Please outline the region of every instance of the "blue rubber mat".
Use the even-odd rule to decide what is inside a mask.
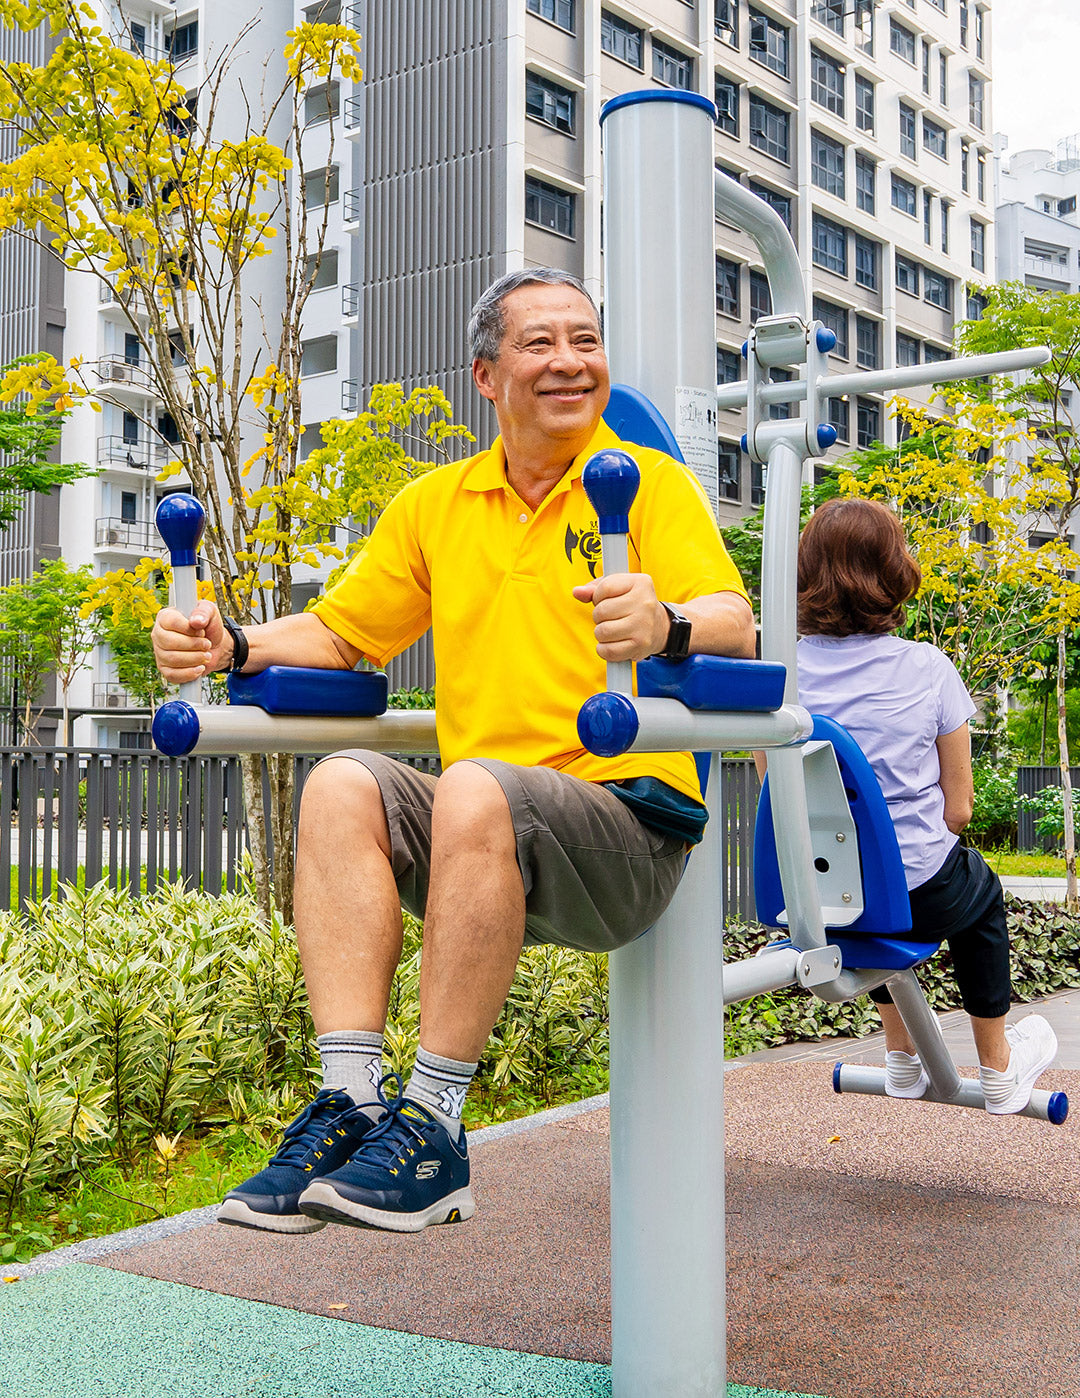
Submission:
[[[414,1336],[311,1315],[84,1264],[74,1264],[0,1288],[0,1389],[19,1398],[252,1398],[611,1398],[610,1370],[605,1366]],[[729,1385],[728,1398],[799,1398],[760,1389]]]

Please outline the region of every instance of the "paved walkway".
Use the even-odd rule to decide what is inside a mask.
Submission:
[[[0,1289],[0,1394],[30,1398],[422,1398],[610,1398],[606,1102],[598,1099],[472,1136],[477,1218],[410,1238],[331,1226],[307,1237],[280,1237],[220,1227],[207,1210],[66,1250],[15,1270],[23,1279]],[[1080,1385],[1080,1111],[1060,1128],[1025,1119],[831,1092],[832,1059],[874,1059],[882,1045],[874,1038],[784,1049],[731,1065],[726,1077],[729,1398],[795,1394],[847,1398],[1078,1398]],[[1080,1093],[1080,990],[1051,997],[1040,1009],[1057,1026],[1063,1055],[1039,1085]],[[963,1064],[975,1057],[956,1014],[944,1024]]]
[[[1062,878],[1037,878],[1003,877],[1001,881],[1005,891],[1022,900],[1063,903],[1066,895],[1066,880]]]

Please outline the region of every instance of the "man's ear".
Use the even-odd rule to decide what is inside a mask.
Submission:
[[[472,364],[472,375],[477,388],[481,395],[490,401],[494,401],[496,397],[496,391],[491,376],[491,363],[483,358],[476,358]]]

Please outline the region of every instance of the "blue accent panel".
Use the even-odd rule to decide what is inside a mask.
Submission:
[[[579,738],[584,748],[597,756],[610,757],[618,756],[627,751],[637,736],[639,720],[632,702],[626,695],[612,692],[604,692],[592,696],[584,703],[578,715],[577,726]]]
[[[787,668],[779,663],[696,654],[675,663],[655,656],[637,665],[638,697],[674,698],[695,711],[738,711],[771,712],[782,707]]]
[[[663,451],[685,465],[685,459],[667,421],[648,397],[629,385],[619,383],[612,385],[608,405],[603,415],[605,422],[620,439],[646,448]]]
[[[844,970],[859,969],[903,970],[912,968],[928,960],[939,950],[941,943],[928,943],[878,936],[848,937],[840,932],[830,932],[830,942],[840,948]]]
[[[205,527],[205,510],[194,496],[179,492],[167,496],[159,503],[155,516],[156,527],[170,553],[171,566],[176,567],[194,566],[196,560],[195,553]]]
[[[853,924],[840,930],[844,938],[862,941],[862,937],[901,938],[910,948],[927,946],[901,937],[913,927],[904,870],[888,807],[869,762],[853,738],[840,725],[825,717],[815,714],[812,738],[832,742],[858,836],[865,910]],[[778,926],[777,917],[784,905],[774,835],[769,784],[766,777],[758,804],[754,853],[755,894],[758,919],[767,925]],[[868,945],[865,950],[853,951],[850,960],[845,952],[845,968],[893,966],[893,962],[866,959],[876,954]],[[880,956],[895,956],[895,949],[883,947]],[[926,951],[914,960],[925,959]]]
[[[200,722],[193,705],[181,700],[171,700],[157,710],[152,723],[152,737],[158,750],[168,756],[182,756],[191,752],[197,743],[200,733]]]
[[[1060,1091],[1051,1094],[1047,1107],[1048,1119],[1051,1124],[1062,1125],[1068,1116],[1069,1104],[1067,1094]]]
[[[822,424],[817,427],[816,435],[818,447],[820,451],[825,451],[832,447],[836,442],[838,435],[836,428],[829,424]]]
[[[259,673],[250,675],[232,674],[228,676],[229,699],[232,704],[259,707],[271,715],[377,717],[387,710],[388,680],[384,671],[354,671],[301,667],[271,666]]]
[[[818,327],[816,334],[816,341],[817,349],[822,353],[830,353],[835,349],[837,342],[837,336],[834,332],[824,327]]]
[[[582,481],[590,502],[598,513],[599,534],[625,534],[629,532],[629,511],[639,487],[640,475],[638,465],[627,452],[611,449],[607,449],[594,454],[585,465],[582,475]]]
[[[599,118],[601,125],[612,113],[621,108],[648,102],[662,101],[697,106],[708,112],[714,123],[718,119],[715,104],[709,99],[700,94],[683,91],[662,91],[655,88],[624,93],[610,99],[602,105]]]
[[[842,1093],[841,1082],[841,1072],[843,1065],[842,1061],[837,1061],[834,1065],[832,1077],[833,1091],[838,1094]]]

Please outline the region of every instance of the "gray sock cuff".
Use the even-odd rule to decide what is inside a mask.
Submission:
[[[472,1077],[475,1073],[478,1066],[477,1062],[466,1062],[443,1057],[430,1052],[421,1046],[417,1049],[416,1064],[422,1068],[427,1068],[458,1077]]]
[[[317,1036],[316,1042],[319,1050],[347,1050],[351,1048],[359,1048],[370,1054],[381,1053],[384,1046],[384,1033],[376,1031],[334,1031]]]

